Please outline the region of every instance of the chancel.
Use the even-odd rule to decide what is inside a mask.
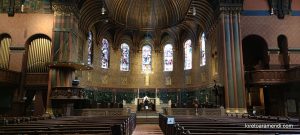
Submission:
[[[168,135],[185,134],[300,134],[299,124],[300,112],[300,37],[300,1],[296,0],[0,0],[0,134],[81,134],[134,135],[151,133]],[[248,123],[257,124],[264,128],[249,128]],[[285,125],[285,128],[271,128],[270,125]]]

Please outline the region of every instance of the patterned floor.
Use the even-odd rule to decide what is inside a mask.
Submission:
[[[133,135],[163,135],[163,134],[158,124],[137,124],[134,133],[133,131]]]

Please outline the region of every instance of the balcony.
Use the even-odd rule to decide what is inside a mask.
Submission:
[[[293,68],[289,70],[288,69],[289,82],[295,83],[299,83],[300,81],[300,67],[296,67],[294,68]]]
[[[296,82],[300,82],[300,67],[295,67],[287,70],[285,69],[278,69],[264,70],[246,71],[245,72],[245,80],[247,85],[270,85],[283,84]]]
[[[287,83],[288,76],[287,71],[288,70],[283,70],[277,69],[279,70],[261,70],[249,71],[245,71],[245,78],[246,84],[252,85],[253,84],[264,85],[281,84]]]
[[[28,87],[48,87],[49,74],[47,73],[26,73],[25,82],[25,86]]]
[[[13,85],[17,86],[19,84],[20,80],[20,75],[22,75],[18,72],[13,71],[5,70],[0,69],[0,84],[9,85]]]

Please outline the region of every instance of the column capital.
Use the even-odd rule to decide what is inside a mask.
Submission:
[[[243,8],[243,4],[241,3],[221,3],[220,6],[220,11],[226,13],[239,13],[241,12]]]

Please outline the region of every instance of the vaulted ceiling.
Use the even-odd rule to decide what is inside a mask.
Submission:
[[[192,25],[189,23],[194,23],[198,25],[203,31],[209,27],[213,24],[219,12],[219,0],[88,0],[81,2],[80,11],[81,17],[80,22],[80,26],[84,29],[88,30],[95,25],[103,25],[108,26],[119,27],[124,29],[144,31],[153,31],[185,25]],[[105,10],[104,15],[102,9],[103,7]]]
[[[109,17],[116,23],[124,27],[131,29],[137,29],[148,30],[159,29],[173,26],[179,23],[184,20],[186,16],[190,6],[192,0],[105,0],[106,6],[109,12]]]
[[[223,6],[228,4],[230,6],[231,4],[236,5],[242,5],[243,0],[72,0],[75,1],[80,12],[79,26],[84,33],[91,31],[95,34],[96,42],[100,44],[100,39],[105,36],[109,38],[112,43],[115,44],[116,49],[125,36],[135,48],[139,48],[142,40],[147,39],[151,39],[154,44],[155,49],[158,50],[164,42],[169,39],[176,43],[181,43],[187,38],[191,38],[194,42],[200,37],[202,32],[208,32],[214,27],[217,22]],[[71,0],[63,0],[66,1],[73,1]]]

